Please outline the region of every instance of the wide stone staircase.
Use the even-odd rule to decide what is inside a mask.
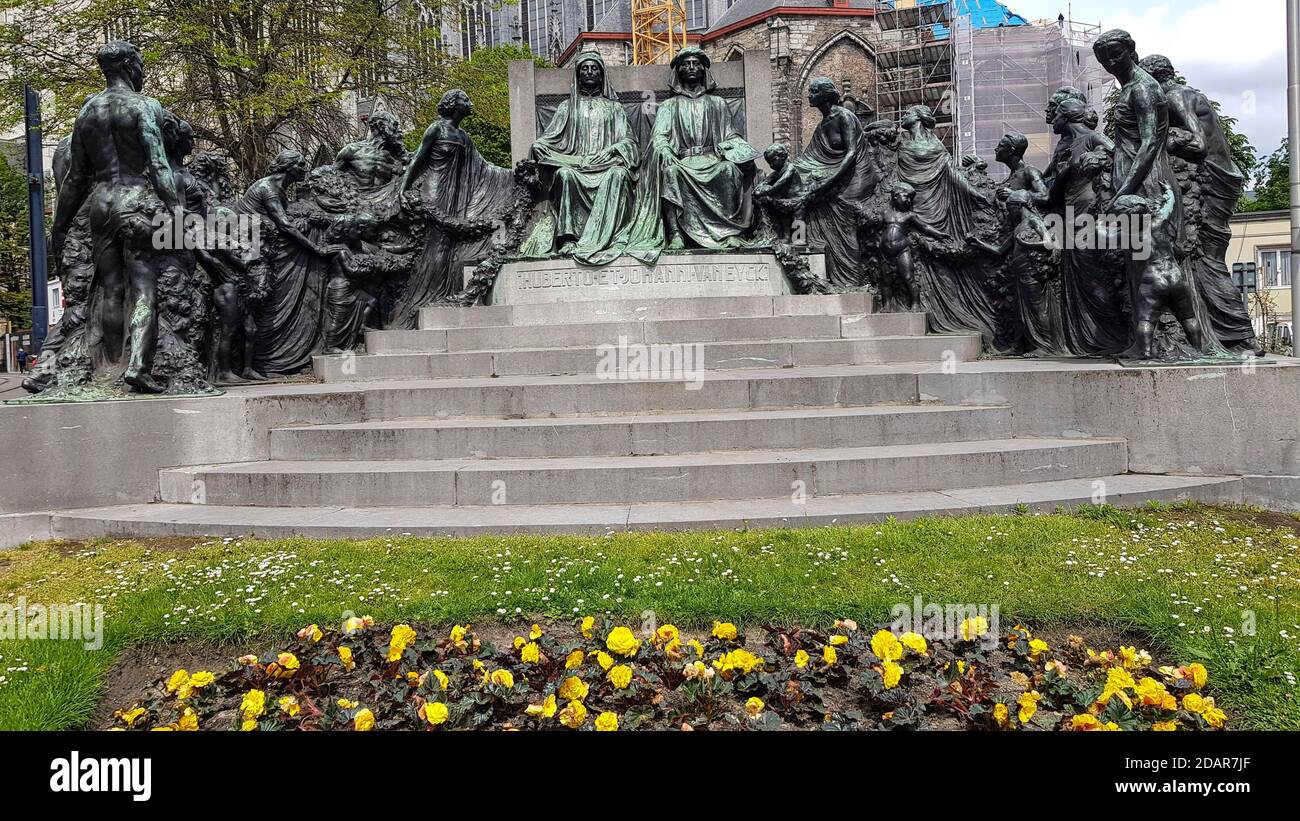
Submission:
[[[948,406],[922,401],[917,373],[953,368],[980,355],[977,336],[926,335],[923,314],[873,314],[863,295],[646,300],[424,309],[418,330],[371,332],[365,354],[317,358],[316,375],[331,387],[365,394],[358,418],[343,423],[280,427],[270,431],[270,460],[170,468],[160,471],[159,503],[59,513],[61,532],[364,537],[390,532],[434,535],[527,532],[603,533],[624,530],[821,525],[920,515],[1006,510],[1018,504],[1045,509],[1104,499],[1115,505],[1151,499],[1218,498],[1229,479],[1130,474],[1123,439],[1013,437],[1010,408],[1000,404]],[[671,373],[609,368],[652,353]]]

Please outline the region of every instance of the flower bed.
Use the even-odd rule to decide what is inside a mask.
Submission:
[[[709,634],[691,637],[669,624],[639,635],[628,627],[589,616],[576,624],[533,625],[495,646],[465,625],[435,632],[402,624],[383,629],[367,618],[351,618],[337,631],[308,626],[281,653],[242,656],[230,673],[178,670],[114,714],[114,730],[451,730],[811,729],[1152,730],[1203,730],[1224,728],[1227,716],[1203,690],[1209,676],[1203,665],[1158,666],[1147,652],[1131,647],[1097,651],[1073,635],[1054,648],[1021,625],[995,637],[983,617],[962,620],[952,641],[929,641],[917,633],[859,629],[854,622],[839,619],[830,630],[763,626],[746,635],[732,623],[716,622]]]

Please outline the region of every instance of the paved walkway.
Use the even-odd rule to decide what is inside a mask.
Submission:
[[[18,374],[0,373],[0,401],[15,398],[25,394],[21,386],[22,377]]]

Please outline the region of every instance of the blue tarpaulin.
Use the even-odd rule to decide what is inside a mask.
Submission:
[[[974,28],[995,28],[1001,26],[1019,26],[1028,25],[1029,21],[1012,11],[1004,4],[995,0],[955,0],[955,12],[962,16],[969,17]],[[943,38],[948,36],[950,32],[947,26],[936,24],[933,28],[936,38]],[[948,1],[946,0],[919,0],[918,5],[932,5]]]

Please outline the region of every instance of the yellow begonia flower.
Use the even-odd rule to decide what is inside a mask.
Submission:
[[[761,714],[765,708],[765,704],[759,697],[750,697],[745,704],[745,711],[750,717],[755,718]]]
[[[1102,723],[1095,716],[1086,713],[1074,716],[1071,720],[1071,729],[1082,731],[1120,731],[1118,725],[1113,722]]]
[[[565,670],[570,670],[575,669],[581,666],[585,658],[584,652],[580,649],[572,651],[566,658],[565,665]]]
[[[704,654],[704,648],[701,642],[695,639],[691,639],[688,643],[691,648],[695,651],[697,658],[702,658]]]
[[[1187,672],[1197,688],[1203,688],[1208,680],[1208,671],[1201,663],[1192,663],[1186,667]]]
[[[466,638],[469,629],[469,625],[464,626],[454,625],[449,635],[450,640],[453,646],[459,651],[464,652],[468,649],[468,644]]]
[[[679,638],[673,638],[666,642],[663,646],[664,651],[668,658],[673,661],[677,661],[682,659],[684,655],[682,648],[682,644]]]
[[[393,627],[390,636],[389,648],[385,659],[389,662],[395,662],[401,659],[406,649],[412,645],[416,638],[416,632],[407,624],[398,624]]]
[[[1163,706],[1166,702],[1167,691],[1161,683],[1150,677],[1144,677],[1136,684],[1136,692],[1142,706]]]
[[[190,677],[187,671],[183,669],[179,669],[172,674],[166,685],[167,692],[176,694],[177,698],[182,700],[187,699],[192,695],[192,689],[190,683]]]
[[[352,671],[355,667],[355,663],[352,651],[349,647],[343,646],[339,646],[337,650],[338,655],[345,671]]]
[[[446,704],[439,702],[428,702],[422,707],[424,719],[431,725],[437,726],[447,722],[449,715],[449,711]]]
[[[828,646],[823,647],[822,655],[823,661],[828,665],[836,665],[838,657],[835,648]]]
[[[513,676],[508,670],[502,669],[497,669],[491,675],[491,683],[507,689],[511,689],[515,686]]]
[[[539,705],[530,705],[525,709],[526,714],[532,717],[550,718],[555,715],[557,707],[556,698],[555,694],[551,694]]]
[[[341,709],[348,710],[356,708],[357,704],[356,702],[345,698],[340,698],[337,700],[337,704]]]
[[[870,644],[873,653],[882,661],[896,661],[902,658],[903,652],[903,646],[895,636],[889,630],[879,630],[872,638]]]
[[[572,729],[577,729],[582,726],[586,719],[587,711],[582,702],[574,700],[569,702],[567,706],[560,711],[558,718],[563,725]]]
[[[254,719],[246,719],[241,722],[240,731],[254,731],[258,729],[258,722]]]
[[[131,710],[119,710],[115,711],[114,716],[120,719],[129,727],[133,727],[136,721],[149,712],[136,704]]]
[[[756,668],[762,666],[764,662],[763,657],[757,657],[742,648],[738,648],[726,653],[714,662],[713,665],[723,677],[729,679],[736,672],[746,676]]]
[[[1107,669],[1107,680],[1104,688],[1096,703],[1103,705],[1109,702],[1111,697],[1118,697],[1125,705],[1131,709],[1133,703],[1125,691],[1130,690],[1136,690],[1136,684],[1129,673],[1121,667],[1112,667]]]
[[[580,701],[586,698],[589,691],[588,685],[580,678],[576,676],[571,676],[562,683],[559,692],[560,697],[572,701]]]
[[[309,640],[313,643],[319,642],[324,635],[317,624],[312,624],[297,632],[297,637],[301,640]]]
[[[608,680],[618,689],[626,689],[630,684],[633,677],[633,672],[631,667],[624,665],[618,665],[610,669],[607,674]]]
[[[610,732],[618,730],[618,718],[616,714],[612,712],[607,711],[602,713],[595,719],[595,730],[601,732]]]
[[[712,636],[724,640],[736,640],[738,634],[737,629],[734,623],[715,621],[713,625]]]
[[[1031,691],[1021,694],[1017,700],[1019,706],[1018,719],[1023,724],[1028,723],[1036,712],[1038,703],[1041,699],[1041,695],[1036,691]]]
[[[540,646],[535,642],[531,641],[522,646],[520,657],[522,663],[537,664],[540,660]]]
[[[994,719],[998,726],[1003,727],[1009,726],[1009,711],[1006,704],[1000,702],[994,705],[993,712]]]
[[[1072,716],[1071,723],[1071,728],[1075,730],[1093,730],[1100,727],[1100,722],[1096,717],[1088,713]]]
[[[602,669],[602,670],[607,671],[614,665],[614,659],[609,654],[599,650],[595,655],[597,662]]]
[[[620,626],[611,631],[606,640],[606,646],[610,651],[626,657],[635,656],[640,646],[640,642],[628,627]]]
[[[848,643],[848,637],[843,635],[834,635],[830,637],[829,642],[832,646],[841,646]]]
[[[529,638],[534,641],[542,637],[543,633],[542,629],[538,624],[534,623],[531,627],[529,635]]]
[[[1030,658],[1037,659],[1039,655],[1049,651],[1049,645],[1043,640],[1035,638],[1029,642]]]
[[[799,668],[806,668],[810,659],[808,653],[801,649],[796,651],[794,658],[795,665]]]
[[[903,671],[902,667],[894,661],[885,661],[882,665],[882,676],[886,689],[891,689],[897,686],[901,679]]]
[[[671,642],[679,640],[680,636],[678,628],[671,624],[661,625],[655,632],[654,637],[654,643],[657,645],[665,645]]]
[[[1206,697],[1204,700],[1204,706],[1200,716],[1212,727],[1216,729],[1221,729],[1224,725],[1226,718],[1226,714],[1216,706],[1213,697]]]
[[[300,712],[300,706],[298,700],[292,695],[282,696],[278,701],[278,705],[281,711],[291,717],[297,716]]]
[[[921,635],[914,632],[906,632],[900,638],[900,642],[906,647],[916,653],[923,655],[927,653],[928,647],[926,639]]]
[[[513,647],[517,650],[525,645],[526,641],[522,636],[516,636],[513,641]]]
[[[434,669],[432,672],[439,684],[441,690],[446,691],[449,686],[449,677],[444,672],[439,669]]]
[[[1152,728],[1153,731],[1177,731],[1179,725],[1178,724],[1177,720],[1168,720],[1170,721],[1157,722],[1153,723]]]
[[[176,725],[176,729],[182,731],[197,731],[199,727],[197,715],[194,709],[190,707],[185,707]]]
[[[971,641],[986,634],[989,630],[989,625],[987,619],[981,615],[973,618],[969,618],[962,621],[959,628],[960,634],[964,640]]]
[[[595,623],[595,619],[591,616],[587,616],[582,620],[580,630],[584,638],[588,639],[592,638],[592,633]]]
[[[1217,729],[1223,727],[1227,715],[1215,705],[1215,701],[1212,697],[1204,696],[1194,693],[1188,693],[1183,698],[1182,705],[1184,710],[1198,714],[1212,727]]]
[[[240,715],[247,719],[254,719],[263,715],[265,711],[265,692],[258,689],[254,689],[245,693],[241,702]]]
[[[1135,647],[1129,647],[1121,646],[1119,650],[1119,658],[1122,666],[1127,670],[1132,670],[1137,668],[1137,651]]]
[[[354,715],[354,730],[363,732],[373,730],[375,723],[375,719],[372,711],[368,708],[363,708]]]

